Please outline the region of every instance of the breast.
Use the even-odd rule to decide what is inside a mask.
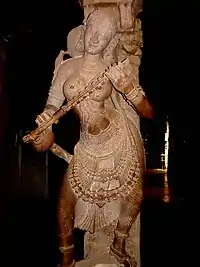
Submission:
[[[100,85],[96,87],[94,93],[89,97],[93,100],[98,102],[102,102],[104,101],[111,95],[112,91],[112,86],[110,82],[105,83],[104,85]]]
[[[81,92],[83,91],[86,85],[86,82],[83,76],[71,75],[65,83],[64,86],[63,90],[64,94],[67,99],[67,100],[71,100]]]

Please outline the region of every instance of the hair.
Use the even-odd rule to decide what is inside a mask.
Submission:
[[[86,24],[87,26],[88,22],[89,24],[91,19],[95,18],[95,20],[103,22],[108,22],[109,28],[113,35],[112,37],[114,37],[116,35],[117,31],[117,22],[115,14],[113,9],[105,8],[99,8],[101,9],[96,9],[91,12],[88,16],[86,20]],[[115,31],[112,30],[115,29]]]
[[[70,31],[67,37],[67,48],[70,55],[72,54],[72,50],[77,50],[77,52],[83,52],[84,50],[84,44],[83,40],[84,32],[84,25],[79,25],[79,26],[75,28]]]

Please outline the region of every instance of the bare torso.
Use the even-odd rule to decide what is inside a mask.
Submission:
[[[90,95],[87,99],[78,104],[75,109],[75,112],[79,115],[81,123],[81,132],[88,133],[94,135],[98,135],[108,127],[109,127],[111,120],[114,119],[116,111],[112,105],[108,108],[105,104],[105,102],[110,96],[112,92],[112,84],[108,81],[102,86],[97,87],[94,93]],[[105,70],[107,66],[106,63],[99,64],[98,68],[88,69],[86,64],[84,63],[83,58],[80,58],[78,63],[79,63],[77,68],[75,72],[71,73],[68,78],[64,84],[64,88],[63,89],[65,97],[69,100],[71,100],[81,92],[82,92],[91,80]]]
[[[80,139],[74,149],[74,155],[68,167],[67,177],[72,191],[77,198],[75,222],[75,227],[88,231],[93,232],[106,226],[118,219],[120,211],[120,199],[134,191],[137,183],[141,178],[143,170],[143,154],[140,137],[134,125],[129,122],[124,113],[117,108],[111,101],[111,96],[113,88],[110,82],[106,81],[100,88],[96,87],[94,92],[74,108],[80,118],[81,128]],[[78,65],[65,79],[63,86],[63,91],[65,96],[69,101],[82,92],[91,80],[105,70],[107,66],[106,64],[97,64],[98,68],[88,70],[83,58],[79,58]],[[86,211],[88,206],[94,212],[90,213],[81,211]]]

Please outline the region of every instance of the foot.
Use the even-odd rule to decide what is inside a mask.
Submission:
[[[119,263],[124,265],[124,267],[137,267],[137,263],[135,259],[136,258],[131,258],[127,253],[125,247],[125,239],[123,238],[119,238],[115,237],[113,243],[110,248],[110,254],[114,256],[117,260]]]
[[[125,238],[117,238],[116,235],[113,242],[113,246],[115,249],[116,250],[122,255],[126,255],[126,251],[125,246],[126,248]]]
[[[58,267],[73,267],[75,266],[74,255],[74,245],[66,247],[61,247],[60,250],[62,254],[61,257],[61,264],[58,265]]]

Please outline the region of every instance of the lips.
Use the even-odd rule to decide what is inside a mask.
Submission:
[[[91,41],[89,42],[89,46],[92,46],[96,48],[98,46],[99,42],[95,42]]]

